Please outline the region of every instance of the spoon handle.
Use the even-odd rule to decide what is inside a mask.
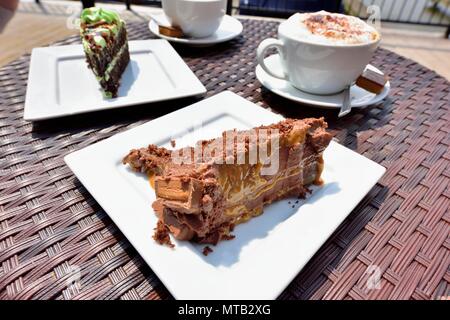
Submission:
[[[344,91],[344,96],[342,106],[338,115],[338,117],[342,117],[348,114],[351,110],[350,91],[350,86],[348,86]]]

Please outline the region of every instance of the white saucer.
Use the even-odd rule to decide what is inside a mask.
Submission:
[[[167,36],[159,33],[159,28],[157,24],[152,18],[149,23],[149,28],[152,33],[158,37],[174,42],[194,46],[207,46],[227,41],[232,39],[240,35],[243,31],[243,27],[240,21],[235,18],[228,15],[225,15],[218,29],[215,33],[210,36],[202,38],[180,38]]]
[[[256,76],[263,86],[275,93],[285,98],[301,103],[329,109],[340,108],[343,100],[343,92],[331,95],[317,95],[304,92],[292,86],[288,81],[275,78],[268,74],[258,65],[256,68]],[[380,94],[374,94],[363,89],[355,85],[352,86],[350,91],[352,108],[359,108],[378,103],[388,95],[390,88],[389,80]],[[266,58],[265,61],[266,65],[273,70],[281,73],[282,69],[281,62],[277,53]],[[379,72],[382,72],[380,70],[370,64],[366,67]]]

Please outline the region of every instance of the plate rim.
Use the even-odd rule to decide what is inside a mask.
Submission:
[[[59,46],[51,46],[34,48],[31,54],[27,85],[25,97],[23,120],[30,121],[44,120],[74,115],[133,106],[170,100],[183,98],[191,96],[202,96],[207,92],[206,88],[191,69],[166,39],[147,39],[145,40],[128,40],[131,55],[133,50],[138,51],[143,50],[143,47],[147,47],[154,52],[163,52],[166,54],[159,54],[158,59],[164,59],[166,64],[171,64],[176,63],[178,68],[185,76],[189,78],[189,85],[186,85],[182,88],[177,88],[170,96],[154,99],[137,99],[134,101],[126,101],[113,105],[98,104],[94,107],[89,109],[79,106],[80,110],[72,108],[64,110],[55,100],[42,102],[35,98],[41,94],[52,95],[56,94],[56,72],[43,72],[43,66],[56,70],[56,60],[60,57],[69,54],[65,51],[73,50],[73,54],[83,53],[81,44],[75,44]],[[47,58],[44,65],[42,61]],[[90,70],[86,67],[86,71],[91,72]],[[41,105],[45,103],[45,108]],[[63,109],[60,111],[54,111],[59,109]]]
[[[243,26],[241,22],[236,18],[230,15],[224,15],[224,19],[227,19],[237,21],[239,24],[239,32],[234,33],[226,37],[220,38],[221,39],[207,40],[210,36],[203,38],[180,38],[168,36],[162,34],[156,31],[157,23],[151,18],[148,23],[148,27],[151,33],[159,38],[164,39],[171,42],[194,46],[199,45],[212,45],[228,41],[233,39],[237,37],[242,34],[243,30]]]
[[[287,82],[286,80],[282,80],[274,78],[265,72],[258,63],[255,69],[255,74],[257,79],[265,88],[271,92],[291,101],[307,106],[311,106],[323,109],[339,109],[341,106],[334,103],[328,103],[315,100],[306,99],[295,97],[285,91],[275,88],[266,81],[263,77],[268,78],[272,78],[278,81],[282,81]],[[390,81],[388,80],[385,85],[382,92],[376,95],[370,100],[366,103],[360,104],[351,107],[353,108],[362,108],[379,103],[388,96],[391,88]],[[264,58],[267,59],[273,59],[273,57],[279,55],[276,53]],[[372,67],[379,71],[381,70],[369,63],[366,67]],[[297,91],[302,92],[302,91],[293,87],[288,82],[288,85]],[[313,95],[314,94],[306,93],[305,94]],[[320,97],[320,95],[316,95],[314,96]]]
[[[175,298],[184,299],[246,299],[250,298],[265,299],[274,299],[279,295],[318,250],[329,237],[373,187],[384,173],[385,168],[369,159],[337,143],[331,142],[335,147],[347,154],[353,155],[352,159],[356,161],[366,161],[367,168],[373,169],[376,173],[365,186],[367,190],[363,191],[359,199],[353,199],[350,208],[346,209],[342,218],[333,220],[333,227],[325,236],[321,236],[316,245],[311,249],[308,257],[303,257],[301,262],[295,261],[284,267],[290,269],[288,275],[282,275],[283,281],[276,281],[275,276],[266,283],[265,288],[252,291],[253,296],[251,298],[248,292],[233,292],[228,288],[218,296],[217,292],[204,294],[194,293],[185,288],[180,289],[177,282],[179,275],[174,275],[162,268],[160,260],[164,260],[164,255],[174,255],[179,254],[178,258],[182,259],[186,257],[192,258],[193,253],[186,254],[182,251],[174,252],[167,248],[155,244],[145,245],[150,247],[155,246],[167,251],[159,251],[158,260],[153,256],[149,261],[146,257],[147,253],[143,254],[140,249],[134,242],[135,234],[131,237],[116,220],[117,216],[110,213],[107,208],[110,204],[106,205],[103,200],[104,196],[99,197],[93,186],[85,183],[85,179],[93,179],[84,174],[80,174],[78,162],[83,162],[83,166],[87,166],[82,157],[88,156],[95,147],[102,149],[109,144],[117,145],[118,140],[149,130],[157,122],[163,123],[177,116],[178,111],[180,116],[191,111],[201,103],[204,110],[208,104],[204,102],[208,100],[212,103],[219,97],[230,99],[238,98],[253,106],[247,112],[259,110],[264,120],[277,121],[282,117],[258,106],[247,100],[229,91],[221,93],[141,125],[119,133],[111,137],[69,154],[64,157],[64,161],[95,199],[123,233],[144,260],[151,268]],[[295,223],[281,223],[284,230],[295,227]],[[249,271],[249,262],[243,264],[240,268]],[[279,240],[281,231],[273,234],[274,238]],[[191,260],[191,265],[198,266],[196,261]],[[129,148],[137,147],[130,142]],[[235,107],[242,110],[242,105]],[[152,241],[148,234],[148,242]],[[213,272],[223,272],[221,269]],[[289,219],[298,215],[293,214]],[[154,141],[160,137],[154,137]],[[152,214],[150,208],[148,214]],[[118,160],[114,158],[111,162]]]

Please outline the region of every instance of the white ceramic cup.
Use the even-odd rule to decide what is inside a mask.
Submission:
[[[162,6],[165,14],[172,25],[179,26],[186,35],[197,38],[207,37],[213,34],[218,28],[225,14],[226,8],[226,0],[162,0]]]
[[[258,62],[265,72],[276,78],[287,80],[295,87],[308,93],[324,95],[333,94],[344,90],[347,86],[351,85],[364,70],[371,58],[378,45],[380,37],[376,40],[370,42],[359,44],[327,44],[316,42],[297,36],[293,36],[292,28],[297,26],[291,21],[299,19],[297,13],[286,21],[280,24],[278,31],[278,39],[271,38],[263,40],[260,44],[257,50],[257,58]],[[264,61],[266,53],[270,48],[276,48],[279,53],[283,70],[282,74],[268,68]]]

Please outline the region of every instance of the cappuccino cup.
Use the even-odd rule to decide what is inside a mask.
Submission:
[[[321,11],[314,13],[298,13],[281,23],[278,29],[278,39],[270,38],[262,41],[257,50],[257,58],[258,62],[265,72],[276,78],[287,80],[291,85],[303,91],[314,94],[327,95],[340,92],[353,83],[364,70],[370,60],[380,41],[380,36],[376,29],[356,17]],[[272,70],[265,64],[264,59],[267,52],[270,48],[275,48],[279,54],[283,72]]]
[[[184,34],[191,37],[200,38],[212,35],[218,28],[226,11],[226,0],[162,0],[162,8],[170,23],[174,26],[180,27]]]

